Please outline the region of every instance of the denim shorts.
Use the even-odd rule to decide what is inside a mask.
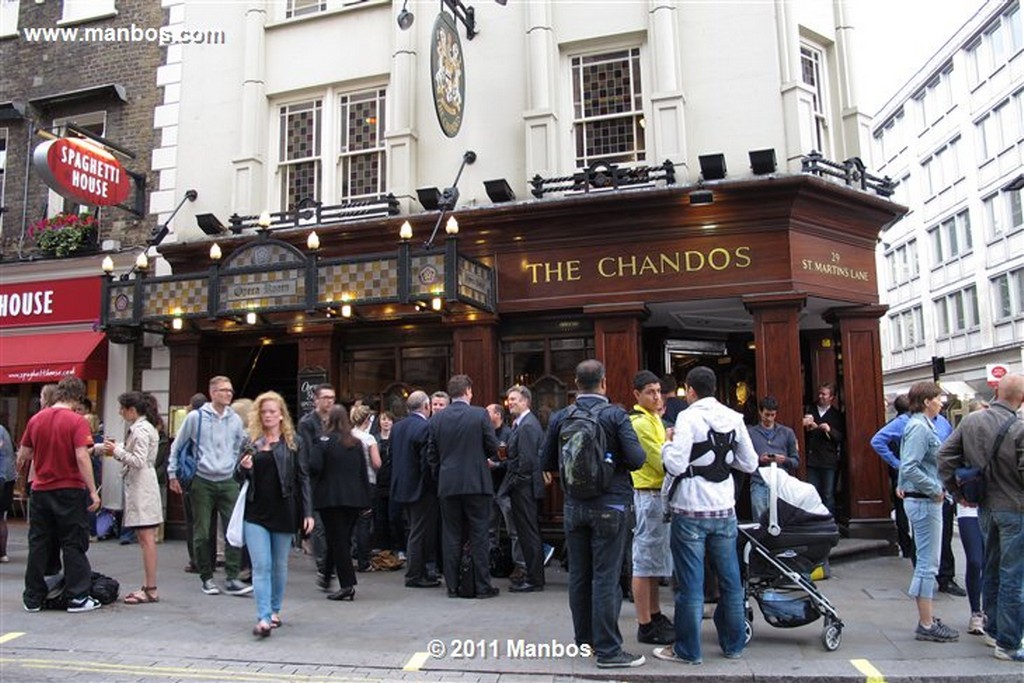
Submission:
[[[635,490],[634,497],[636,522],[632,548],[633,553],[632,564],[634,577],[665,577],[673,575],[673,568],[670,540],[671,525],[665,522],[663,516],[664,507],[661,492],[657,490]]]

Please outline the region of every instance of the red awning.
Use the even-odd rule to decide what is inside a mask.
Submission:
[[[55,382],[68,375],[74,375],[84,379],[105,379],[107,367],[107,343],[105,334],[96,332],[70,332],[19,336],[5,335],[0,342],[0,384],[44,382]]]

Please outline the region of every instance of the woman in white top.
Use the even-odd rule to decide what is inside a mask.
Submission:
[[[376,439],[369,433],[372,422],[372,411],[366,406],[361,403],[353,406],[350,415],[351,422],[353,426],[351,433],[362,442],[366,460],[367,472],[371,489],[375,487],[376,481],[376,473],[381,465],[380,451]],[[357,569],[361,572],[369,571],[371,566],[370,559],[373,513],[372,506],[361,511],[356,527],[355,535],[356,541]]]
[[[123,525],[134,529],[142,553],[145,582],[139,590],[130,593],[123,599],[126,604],[133,605],[158,602],[156,532],[163,519],[160,491],[155,465],[159,443],[159,435],[148,413],[154,405],[140,392],[128,392],[118,397],[120,415],[128,425],[127,434],[123,444],[119,445],[111,438],[106,438],[100,448],[105,456],[110,457],[122,464],[122,474],[124,482],[124,502]]]

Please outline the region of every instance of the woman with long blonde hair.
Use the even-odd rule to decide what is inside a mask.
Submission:
[[[285,401],[277,392],[269,391],[261,394],[255,399],[248,432],[251,440],[243,452],[235,472],[236,481],[249,481],[244,516],[244,538],[252,563],[253,591],[257,608],[257,623],[253,630],[254,635],[265,638],[281,623],[280,615],[287,578],[287,566],[292,536],[297,528],[300,513],[302,530],[308,534],[314,527],[307,459],[307,446],[296,433]]]

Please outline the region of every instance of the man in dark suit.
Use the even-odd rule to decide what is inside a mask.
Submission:
[[[494,487],[487,460],[497,458],[497,439],[486,410],[472,405],[472,384],[468,375],[454,375],[447,386],[452,403],[430,419],[430,443],[427,457],[432,471],[436,472],[442,517],[443,559],[444,575],[450,597],[458,597],[459,568],[463,535],[466,530],[475,567],[476,598],[491,598],[500,592],[490,584],[488,531]]]
[[[440,583],[436,576],[429,575],[426,570],[426,563],[436,556],[438,505],[435,484],[427,464],[427,454],[429,437],[428,418],[430,407],[430,398],[425,392],[416,390],[407,399],[408,417],[395,423],[391,435],[392,476],[390,493],[392,500],[404,507],[410,524],[407,552],[406,586],[416,588],[437,587]]]
[[[526,574],[523,580],[512,584],[509,591],[517,593],[542,591],[544,587],[544,555],[538,520],[538,501],[544,497],[543,473],[539,463],[539,454],[543,439],[543,431],[539,422],[530,409],[532,398],[530,390],[524,386],[515,385],[506,392],[506,399],[514,421],[507,445],[508,458],[506,476],[502,483],[502,491],[507,491],[510,499],[513,519],[526,567]]]

